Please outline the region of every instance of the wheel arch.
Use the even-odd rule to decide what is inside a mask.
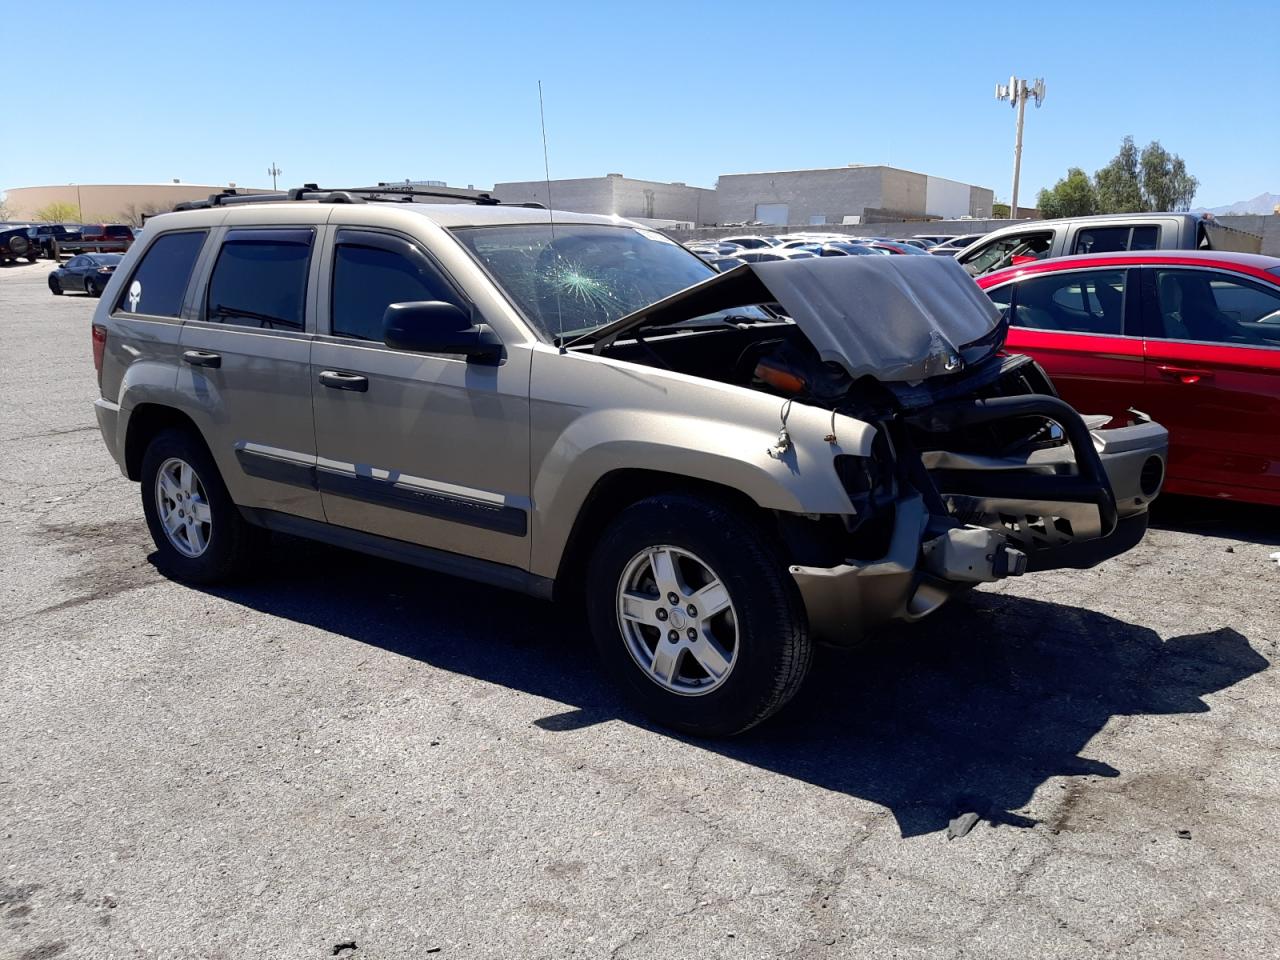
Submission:
[[[131,412],[126,430],[124,463],[126,476],[136,482],[141,480],[142,460],[151,441],[163,430],[172,428],[185,430],[193,435],[208,451],[208,446],[194,420],[187,414],[173,407],[162,404],[149,402],[137,405]]]
[[[716,482],[690,476],[641,468],[619,468],[601,476],[589,491],[576,517],[562,551],[554,580],[555,599],[565,599],[581,586],[585,569],[599,532],[629,506],[653,496],[683,494],[714,501],[759,522],[763,530],[771,532],[773,512],[761,507],[743,491]]]

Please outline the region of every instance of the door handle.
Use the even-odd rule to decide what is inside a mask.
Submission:
[[[193,366],[211,368],[220,368],[222,357],[218,354],[191,350],[183,353],[182,358],[185,363]]]
[[[1192,385],[1205,381],[1211,381],[1214,377],[1213,372],[1205,369],[1183,367],[1171,365],[1157,365],[1156,370],[1165,378],[1175,380],[1183,384]]]
[[[328,388],[358,392],[368,392],[368,379],[364,376],[336,371],[326,370],[319,373],[319,380],[321,384]]]

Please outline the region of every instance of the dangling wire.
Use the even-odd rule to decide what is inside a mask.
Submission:
[[[792,441],[786,426],[792,403],[792,399],[787,399],[781,409],[781,427],[774,444],[767,448],[768,455],[775,459],[781,459],[786,452],[791,448]]]

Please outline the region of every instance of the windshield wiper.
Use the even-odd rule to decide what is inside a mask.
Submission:
[[[242,318],[258,321],[264,328],[273,329],[278,325],[286,329],[301,329],[302,325],[297,322],[269,314],[218,304],[210,311],[210,315],[219,319]]]

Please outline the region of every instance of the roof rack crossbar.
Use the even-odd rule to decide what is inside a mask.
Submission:
[[[211,195],[205,200],[182,201],[173,207],[175,212],[249,203],[292,201],[307,201],[337,203],[364,203],[374,200],[393,202],[411,202],[418,197],[456,200],[488,206],[503,203],[488,192],[446,188],[420,189],[409,187],[401,188],[394,184],[380,184],[375,187],[349,188],[323,188],[313,183],[305,183],[300,187],[266,193],[243,194],[231,187]],[[546,209],[544,204],[530,201],[505,205],[535,209]]]

